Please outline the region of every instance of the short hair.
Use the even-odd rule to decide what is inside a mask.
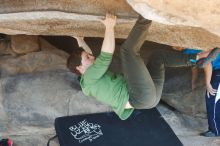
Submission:
[[[80,76],[81,76],[81,73],[75,68],[81,64],[81,55],[84,50],[80,47],[75,50],[73,52],[69,57],[67,60],[67,68],[72,72]]]

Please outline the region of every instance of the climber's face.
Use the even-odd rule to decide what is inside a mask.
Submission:
[[[88,53],[84,51],[81,53],[81,64],[75,68],[82,74],[84,74],[87,69],[95,62],[95,57],[91,54]]]

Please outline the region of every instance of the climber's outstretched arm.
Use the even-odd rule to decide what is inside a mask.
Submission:
[[[84,37],[82,37],[72,36],[77,40],[79,47],[81,47],[87,52],[90,54],[93,54],[91,49],[84,40]]]

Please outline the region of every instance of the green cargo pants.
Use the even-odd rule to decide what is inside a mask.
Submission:
[[[149,62],[148,66],[147,68],[145,64],[140,55],[140,49],[145,40],[148,33],[148,29],[151,25],[151,21],[147,20],[140,16],[132,29],[128,37],[121,47],[120,52],[121,57],[122,61],[122,67],[125,79],[127,83],[129,95],[129,102],[134,108],[141,109],[147,109],[152,108],[156,106],[160,100],[162,92],[164,82],[165,74],[165,67],[188,66],[195,65],[189,61],[191,59],[196,59],[196,55],[192,55],[184,54],[181,52],[170,49],[170,50],[166,49],[162,49],[158,52],[153,53]]]

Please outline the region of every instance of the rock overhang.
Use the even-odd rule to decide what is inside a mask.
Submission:
[[[7,0],[0,3],[1,10],[0,11],[0,32],[12,35],[20,34],[33,35],[61,35],[74,36],[76,35],[90,37],[103,37],[104,33],[104,26],[98,21],[103,18],[106,12],[111,12],[118,16],[118,21],[115,30],[116,34],[116,38],[126,38],[136,20],[138,15],[125,0],[121,1],[113,0],[108,1],[96,0],[88,0],[82,1],[74,0],[54,1],[50,0],[46,1],[37,1],[31,0],[27,2],[21,1],[11,1]],[[201,27],[196,27],[192,25],[179,25],[179,23],[170,25],[162,22],[158,23],[156,18],[149,31],[149,34],[146,40],[173,46],[178,46],[198,48],[206,50],[213,47],[220,46],[220,37],[217,35],[212,33]],[[150,2],[142,0],[141,2],[152,4]]]

